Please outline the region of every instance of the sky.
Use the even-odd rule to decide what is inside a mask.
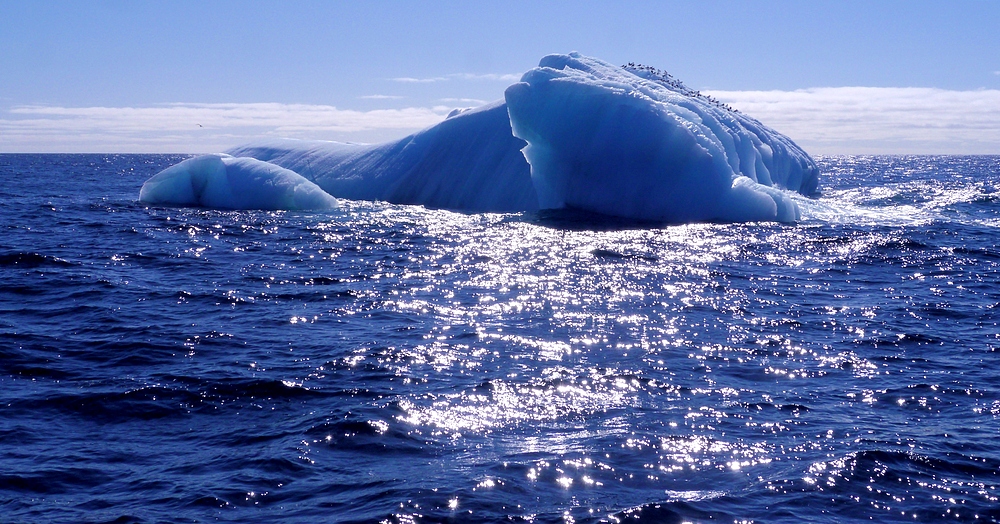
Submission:
[[[0,0],[0,152],[218,152],[262,136],[372,142],[398,138],[440,121],[453,108],[474,106],[502,98],[504,89],[547,54],[575,51],[616,64],[635,62],[657,67],[789,136],[811,154],[1000,154],[1000,0],[906,1],[586,1],[279,1],[54,1]]]

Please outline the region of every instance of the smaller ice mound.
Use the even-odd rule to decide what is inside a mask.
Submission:
[[[148,204],[176,206],[195,206],[219,209],[302,210],[324,210],[338,208],[337,200],[312,182],[292,171],[272,164],[251,158],[240,158],[222,154],[209,154],[188,159],[166,169],[146,181],[140,190],[139,201]]]
[[[631,219],[679,223],[709,221],[739,222],[760,221],[794,222],[801,216],[797,204],[783,189],[808,195],[817,191],[818,169],[812,159],[788,138],[739,113],[698,95],[677,82],[673,84],[643,75],[643,71],[624,69],[574,53],[547,56],[504,93],[514,135],[528,143],[524,150],[541,209],[568,208]]]

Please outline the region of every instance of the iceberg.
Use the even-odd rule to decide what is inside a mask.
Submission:
[[[514,135],[528,142],[523,152],[531,168],[531,176],[542,208],[571,208],[632,219],[674,222],[713,221],[796,221],[801,216],[794,199],[774,187],[810,194],[816,191],[819,170],[810,157],[789,139],[756,121],[690,89],[659,70],[633,65],[621,68],[574,53],[548,56],[504,92]]]
[[[209,207],[219,209],[303,210],[320,210],[337,209],[338,201],[314,183],[294,172],[276,165],[251,158],[238,158],[222,154],[210,154],[187,159],[160,172],[146,181],[140,189],[139,201],[148,204]]]
[[[520,212],[547,209],[569,209],[635,220],[675,223],[707,221],[797,221],[801,215],[791,191],[810,196],[817,194],[819,171],[814,161],[790,139],[751,118],[689,88],[663,71],[632,64],[620,67],[575,53],[547,56],[506,90],[504,99],[478,108],[453,111],[444,121],[399,140],[373,145],[301,140],[265,140],[229,149],[233,164],[239,157],[288,169],[338,198],[385,201],[470,212]]]

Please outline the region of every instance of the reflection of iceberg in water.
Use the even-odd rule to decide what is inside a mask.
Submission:
[[[509,212],[567,208],[631,219],[673,222],[714,221],[798,220],[798,205],[780,188],[810,195],[817,191],[818,169],[812,159],[788,138],[739,113],[694,92],[654,69],[633,67],[622,68],[575,54],[547,56],[505,92],[505,100],[467,111],[452,113],[445,121],[397,141],[374,145],[308,141],[274,140],[233,148],[230,154],[269,162],[300,174],[336,197],[385,201],[476,212],[485,211]]]

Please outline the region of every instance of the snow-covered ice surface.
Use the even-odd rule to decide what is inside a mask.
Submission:
[[[620,67],[573,53],[545,56],[538,65],[505,91],[505,99],[469,111],[456,111],[440,123],[402,139],[377,145],[271,139],[233,148],[227,153],[273,164],[299,174],[335,197],[409,204],[471,212],[517,212],[565,208],[628,219],[674,223],[694,222],[797,221],[802,215],[790,191],[809,196],[817,192],[819,171],[814,161],[790,139],[755,120],[691,90],[659,70],[631,65]]]
[[[312,210],[334,209],[338,207],[337,200],[318,186],[295,172],[272,164],[251,158],[240,158],[219,154],[210,154],[187,159],[160,172],[146,181],[141,188],[139,199],[143,203],[179,206],[196,206],[223,209]]]

